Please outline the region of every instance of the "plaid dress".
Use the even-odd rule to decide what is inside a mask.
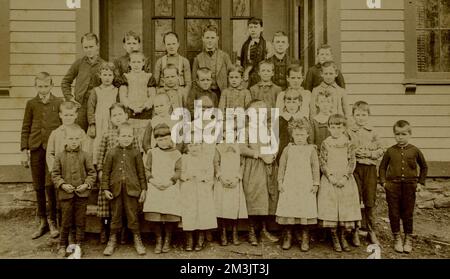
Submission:
[[[112,127],[107,130],[102,136],[97,152],[98,153],[94,155],[97,159],[97,170],[99,171],[103,170],[103,166],[106,156],[107,152],[111,150],[118,145],[118,127]],[[98,197],[97,208],[97,216],[103,218],[107,218],[111,216],[109,200],[106,197],[103,191],[99,191]],[[138,139],[134,138],[133,147],[137,149],[139,145],[137,140]]]

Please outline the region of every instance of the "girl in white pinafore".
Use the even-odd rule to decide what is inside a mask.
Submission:
[[[155,249],[155,253],[168,252],[170,249],[172,234],[175,227],[181,220],[181,200],[179,179],[181,175],[181,153],[176,149],[171,137],[171,130],[169,126],[163,123],[156,126],[153,131],[156,143],[156,146],[149,151],[147,156],[146,171],[148,182],[148,189],[146,198],[143,209],[145,220],[155,223],[156,244]],[[165,232],[164,247],[162,243],[162,235],[163,231]]]
[[[330,228],[334,247],[337,252],[346,251],[351,251],[345,235],[352,230],[360,226],[361,214],[358,189],[353,174],[356,164],[355,147],[350,141],[346,134],[346,118],[342,115],[337,114],[331,115],[328,121],[328,128],[331,136],[323,141],[320,153],[320,162],[322,173],[320,187],[318,193],[318,214],[319,224],[325,228]],[[340,235],[338,239],[337,232],[338,227]]]
[[[217,228],[217,220],[214,201],[213,189],[215,172],[214,165],[214,160],[217,160],[216,150],[214,145],[210,144],[191,143],[187,145],[188,152],[182,156],[181,194],[182,198],[182,223],[183,229],[186,233],[186,251],[193,251],[193,232],[198,231],[197,243],[195,247],[196,252],[202,250],[205,240],[205,231],[212,229]]]
[[[317,224],[317,201],[316,197],[319,185],[320,177],[320,169],[316,146],[308,144],[307,140],[309,136],[310,128],[306,120],[302,121],[290,121],[288,130],[291,138],[291,142],[283,151],[280,160],[278,175],[278,183],[280,192],[276,214],[276,220],[278,224],[283,225],[284,229],[284,238],[282,246],[283,249],[290,249],[292,241],[292,230],[295,225],[302,225],[302,238],[301,251],[309,251],[309,226]]]
[[[93,139],[92,148],[92,154],[97,154],[101,139],[104,133],[108,130],[110,123],[110,112],[109,110],[112,105],[117,102],[119,91],[113,84],[115,76],[115,68],[114,63],[106,62],[101,65],[99,70],[99,74],[102,84],[98,87],[91,90],[88,101],[87,112],[89,125],[88,134]],[[93,156],[93,164],[97,165],[96,156]]]
[[[214,193],[216,209],[216,213],[218,218],[219,227],[221,238],[221,245],[223,246],[227,245],[227,237],[226,232],[228,223],[232,224],[232,229],[233,245],[239,245],[240,243],[238,239],[238,219],[247,219],[248,217],[245,196],[242,183],[242,169],[240,157],[240,151],[239,144],[235,143],[220,143],[217,147],[219,158],[216,162],[217,174],[217,178],[214,187]]]

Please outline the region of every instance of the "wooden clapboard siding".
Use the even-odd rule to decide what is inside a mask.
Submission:
[[[20,133],[26,101],[37,95],[34,88],[34,76],[39,72],[46,71],[52,75],[55,87],[52,92],[57,96],[62,96],[60,86],[62,78],[76,58],[77,46],[77,11],[66,8],[66,1],[42,0],[37,1],[29,0],[10,0],[10,11],[9,16],[10,24],[10,69],[10,97],[0,97],[0,138],[0,165],[19,165],[20,153]]]
[[[412,143],[421,148],[429,161],[450,161],[450,86],[441,85],[431,86],[418,86],[415,95],[406,95],[404,86],[405,68],[404,0],[398,0],[382,1],[382,9],[367,9],[366,1],[354,0],[341,0],[341,51],[340,55],[341,69],[346,80],[350,103],[365,99],[371,106],[371,122],[376,128],[386,145],[394,145],[392,126],[397,120],[402,119],[409,121],[413,126],[413,136]]]

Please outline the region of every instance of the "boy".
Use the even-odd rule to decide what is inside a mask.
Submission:
[[[320,85],[323,80],[321,73],[321,69],[324,63],[327,62],[333,61],[333,56],[331,46],[324,44],[319,47],[317,52],[318,58],[318,63],[309,69],[303,84],[302,87],[307,90],[312,91],[316,87]],[[335,76],[335,81],[340,87],[345,88],[345,82],[343,76],[339,70],[336,77]]]
[[[310,109],[309,109],[311,98],[311,92],[303,89],[301,85],[303,81],[302,67],[298,65],[294,64],[289,66],[286,73],[287,75],[288,88],[297,91],[300,95],[302,100],[300,110],[295,114],[294,118],[299,119],[304,118],[309,119],[309,113]],[[276,107],[280,108],[280,113],[283,113],[282,109],[285,108],[285,90],[278,95],[277,100]]]
[[[189,93],[186,106],[191,114],[192,120],[194,117],[194,109],[195,101],[206,95],[213,101],[214,107],[218,107],[218,98],[214,91],[211,88],[213,81],[212,75],[212,71],[208,68],[199,68],[196,73],[197,77],[197,81],[193,85],[192,89]]]
[[[160,87],[164,87],[165,84],[164,79],[160,79],[163,74],[164,69],[169,65],[175,65],[176,69],[178,70],[179,86],[185,88],[188,93],[192,84],[190,63],[185,57],[181,56],[178,52],[180,46],[179,42],[179,38],[177,34],[173,32],[169,32],[164,35],[163,40],[166,50],[167,54],[162,57],[163,58],[158,59],[155,66],[154,75],[156,82]]]
[[[23,154],[22,165],[28,168],[28,161],[30,161],[34,190],[36,191],[38,207],[38,215],[40,219],[40,224],[38,230],[32,235],[32,239],[36,239],[40,237],[50,230],[51,238],[57,238],[59,234],[56,224],[56,196],[54,187],[51,181],[48,169],[45,163],[46,151],[48,139],[51,132],[60,126],[61,122],[58,113],[59,107],[62,102],[60,98],[55,97],[51,92],[53,86],[53,82],[49,73],[45,72],[41,72],[35,78],[35,88],[38,93],[36,97],[28,101],[26,105],[21,134],[21,150]],[[47,194],[50,212],[47,220],[46,206],[47,202],[46,196]]]
[[[60,203],[62,214],[62,220],[60,240],[60,244],[58,252],[59,257],[64,258],[68,242],[69,232],[74,224],[76,228],[75,244],[79,246],[81,252],[81,246],[84,239],[87,203],[90,192],[96,180],[97,174],[92,161],[91,155],[81,150],[81,143],[85,135],[84,131],[78,127],[71,126],[66,129],[66,142],[64,151],[57,154],[52,171],[52,179],[55,186],[58,191],[58,199]]]
[[[419,184],[419,189],[424,187],[428,169],[424,156],[420,150],[409,142],[412,134],[410,123],[404,120],[399,120],[394,124],[393,129],[394,134],[397,144],[389,148],[384,155],[379,168],[380,183],[386,188],[386,196],[389,212],[389,217],[391,228],[394,238],[394,247],[395,251],[409,253],[412,251],[413,215],[416,194],[417,184]],[[402,220],[405,236],[404,245],[400,233],[400,219]],[[419,176],[417,175],[417,164],[420,168]]]
[[[126,214],[127,224],[128,229],[132,231],[134,236],[134,245],[136,250],[139,255],[145,255],[146,251],[141,239],[139,227],[138,214],[139,204],[145,201],[147,186],[144,167],[141,153],[132,145],[134,137],[133,134],[133,129],[130,124],[124,123],[119,128],[119,145],[107,153],[106,159],[103,168],[103,172],[101,184],[101,190],[103,190],[106,197],[110,200],[112,217],[110,238],[103,254],[109,256],[113,254],[117,244],[117,234],[122,230],[122,220],[123,214]]]
[[[203,51],[194,59],[192,73],[196,81],[199,77],[196,74],[200,68],[208,68],[211,70],[212,76],[211,74],[212,82],[210,88],[216,95],[218,101],[220,98],[221,92],[228,87],[228,70],[231,68],[232,64],[231,60],[228,54],[218,48],[218,43],[219,39],[218,34],[217,27],[209,24],[203,31],[202,39],[203,43]]]
[[[101,84],[100,78],[97,73],[101,65],[104,61],[103,59],[99,57],[99,40],[96,34],[88,33],[81,38],[81,42],[85,56],[74,62],[64,77],[61,83],[61,88],[66,101],[75,101],[79,106],[78,116],[76,122],[86,133],[88,128],[87,109],[87,105],[90,93],[91,90]],[[75,85],[74,95],[72,95],[72,84],[74,80],[76,80]]]
[[[130,70],[130,54],[134,52],[140,52],[142,47],[141,38],[138,34],[133,31],[129,31],[124,35],[123,42],[123,47],[126,52],[126,54],[118,58],[113,62],[117,70],[116,87],[120,87],[124,82],[122,78],[124,73],[128,73]],[[149,73],[151,70],[150,60],[148,58],[145,62],[144,71]]]
[[[274,76],[272,80],[277,86],[281,87],[283,91],[287,89],[288,85],[287,77],[288,75],[288,68],[291,63],[291,60],[287,54],[287,50],[289,46],[288,37],[283,31],[279,31],[274,34],[273,39],[274,55],[268,59],[274,64]]]
[[[187,96],[187,87],[179,86],[179,70],[175,65],[169,64],[164,68],[162,72],[163,74],[161,79],[163,87],[157,89],[157,94],[164,93],[168,95],[173,109],[182,108],[186,102]]]
[[[267,105],[267,109],[276,108],[276,102],[278,95],[281,91],[281,88],[276,85],[272,82],[272,78],[274,74],[274,66],[272,62],[266,60],[259,63],[258,70],[259,68],[258,74],[261,81],[255,85],[250,88],[250,92],[251,94],[252,100],[256,100],[256,99],[264,101]],[[269,115],[271,113],[268,111]]]
[[[240,58],[241,66],[245,69],[244,76],[244,81],[248,81],[249,88],[258,83],[260,79],[258,75],[258,66],[260,62],[266,59],[268,55],[268,51],[267,44],[265,40],[262,35],[263,29],[264,31],[262,19],[256,18],[252,18],[248,20],[248,27],[249,37],[242,47],[241,52]]]
[[[342,114],[348,118],[350,117],[349,108],[346,91],[335,82],[336,78],[339,72],[335,63],[331,61],[330,62],[326,62],[322,65],[321,70],[322,81],[319,86],[315,87],[312,92],[311,100],[310,105],[310,117],[314,117],[317,113],[317,107],[315,103],[316,97],[320,92],[329,92],[333,99],[333,103],[332,110],[331,114]]]
[[[377,134],[372,127],[368,125],[370,110],[368,103],[362,101],[358,101],[353,105],[352,112],[355,124],[349,128],[348,133],[352,141],[356,148],[356,167],[354,172],[354,176],[358,187],[362,210],[362,216],[365,221],[368,232],[368,237],[371,243],[376,244],[380,244],[375,233],[375,208],[376,198],[377,176],[376,164],[378,160],[382,157],[384,150],[380,140]],[[358,228],[353,233],[353,242],[356,247],[360,246]]]

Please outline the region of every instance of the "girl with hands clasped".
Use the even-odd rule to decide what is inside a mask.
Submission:
[[[308,140],[310,128],[306,120],[301,121],[291,120],[289,123],[288,129],[291,140],[289,144],[283,151],[280,160],[278,175],[278,183],[280,192],[276,214],[276,219],[277,223],[284,226],[284,237],[282,247],[284,249],[290,249],[292,241],[292,228],[296,225],[302,225],[301,250],[305,252],[309,250],[309,226],[317,224],[317,201],[316,197],[319,186],[320,174],[319,160],[315,146],[308,144]]]
[[[147,197],[143,207],[144,217],[146,221],[153,222],[155,226],[156,244],[154,251],[157,254],[170,252],[172,233],[176,226],[181,220],[181,206],[180,208],[181,199],[179,179],[181,175],[181,153],[176,149],[171,137],[171,129],[167,124],[162,123],[155,126],[153,133],[155,140],[155,147],[149,150],[147,157],[146,170],[146,176],[148,180],[148,188]],[[163,231],[165,232],[164,243],[162,235]]]
[[[328,128],[331,136],[323,141],[320,153],[320,163],[322,172],[322,176],[318,194],[318,214],[319,224],[325,228],[330,228],[335,251],[339,252],[343,251],[351,251],[346,238],[348,232],[355,229],[360,226],[361,216],[358,189],[353,174],[356,165],[355,148],[345,133],[346,127],[346,118],[342,115],[336,114],[329,117],[328,124]],[[339,239],[336,233],[339,228]]]

